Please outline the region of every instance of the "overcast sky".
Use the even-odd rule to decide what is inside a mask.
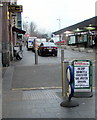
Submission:
[[[96,0],[18,0],[18,4],[23,5],[23,11],[22,15],[23,17],[23,21],[34,21],[36,24],[38,29],[39,28],[44,29],[44,30],[53,32],[59,30],[59,27],[62,28],[64,28],[66,27],[82,21],[86,19],[88,19],[95,16],[95,4]],[[60,23],[61,25],[59,26],[59,22]],[[60,22],[59,21],[59,17],[60,18]]]

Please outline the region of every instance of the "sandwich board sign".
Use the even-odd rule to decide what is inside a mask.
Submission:
[[[89,60],[74,60],[72,63],[74,71],[74,87],[75,95],[77,93],[78,94],[79,92],[80,96],[82,92],[82,94],[86,93],[88,96],[92,91],[92,62]]]

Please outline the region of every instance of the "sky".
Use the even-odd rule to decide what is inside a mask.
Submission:
[[[95,16],[95,4],[96,0],[18,0],[18,4],[21,5],[23,5],[23,11],[22,15],[23,21],[28,22],[33,21],[37,26],[37,28],[43,31],[48,32],[46,31],[53,32],[54,32],[58,30],[69,26],[77,23],[90,18]]]

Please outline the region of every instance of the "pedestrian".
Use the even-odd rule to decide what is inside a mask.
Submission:
[[[97,35],[95,35],[94,42],[95,42],[95,46],[97,46]]]
[[[20,41],[20,51],[22,51],[22,41]]]

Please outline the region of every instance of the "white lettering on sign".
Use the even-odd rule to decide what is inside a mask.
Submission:
[[[82,88],[85,87],[89,87],[89,67],[79,66],[81,67],[74,67],[74,78],[75,84],[75,88],[80,88],[78,87]]]
[[[74,66],[90,66],[90,63],[88,62],[84,62],[78,61],[80,62],[74,62]]]

